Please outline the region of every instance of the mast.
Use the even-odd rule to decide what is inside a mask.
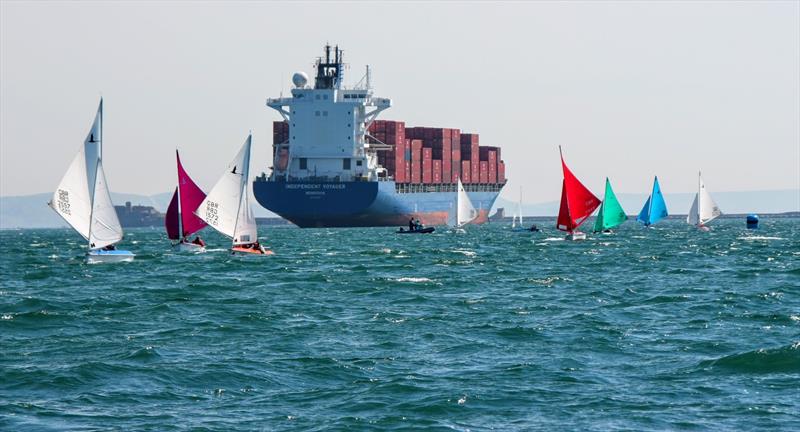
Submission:
[[[702,225],[704,223],[701,219],[701,211],[702,207],[701,202],[701,171],[699,171],[698,174],[698,180],[697,201],[698,202],[697,209],[697,215],[698,225]]]
[[[91,192],[90,193],[90,212],[88,238],[89,247],[91,250],[91,239],[92,221],[94,217],[94,210],[95,192],[97,180],[97,176],[99,161],[102,157],[103,129],[103,100],[101,96],[98,112],[99,120],[99,128],[100,142],[98,148],[97,160],[94,161],[94,181],[92,185],[90,185]]]
[[[181,206],[181,191],[180,176],[180,172],[178,169],[177,173],[178,177],[178,182],[176,191],[177,197],[177,210],[178,228],[178,232],[180,237],[179,241],[185,239],[183,228]],[[178,151],[176,148],[176,158],[178,167],[180,167],[180,161]]]
[[[240,214],[242,210],[242,201],[246,201],[247,186],[249,174],[249,170],[251,146],[251,141],[252,133],[249,133],[247,141],[247,151],[243,161],[242,172],[242,179],[240,180],[239,197],[239,201],[234,225],[232,246],[236,246],[236,236]],[[257,235],[253,242],[258,242]],[[249,203],[245,202],[245,204],[249,206]],[[245,209],[246,212],[249,209]]]
[[[651,190],[650,199],[649,198],[648,216],[647,225],[651,225],[652,215],[652,209],[654,198],[654,194],[657,182],[657,176],[655,176],[653,186]]]

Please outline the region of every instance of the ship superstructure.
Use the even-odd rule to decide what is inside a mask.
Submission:
[[[369,85],[369,72],[358,86],[350,89],[343,88],[344,67],[342,51],[337,47],[326,46],[324,58],[318,58],[313,88],[308,85],[306,75],[297,72],[292,79],[295,86],[291,91],[292,97],[267,99],[267,106],[279,112],[291,133],[287,134],[285,142],[278,143],[274,146],[275,162],[272,176],[273,180],[295,181],[308,179],[337,181],[376,180],[380,169],[375,153],[365,139],[367,128],[379,113],[391,106],[391,99],[375,97]]]
[[[273,162],[270,174],[256,178],[253,187],[255,197],[262,206],[302,227],[345,226],[378,226],[404,224],[413,216],[426,224],[444,224],[453,208],[457,183],[460,178],[479,212],[478,223],[485,222],[489,211],[505,182],[505,164],[500,158],[499,147],[479,147],[477,134],[462,134],[459,129],[435,128],[406,128],[402,121],[377,120],[378,115],[392,106],[392,100],[373,95],[369,66],[361,80],[353,87],[344,87],[343,51],[327,44],[323,57],[317,59],[313,87],[303,72],[294,73],[291,97],[267,98],[267,106],[277,111],[284,119],[273,123]]]

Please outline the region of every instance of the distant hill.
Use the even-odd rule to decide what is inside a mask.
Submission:
[[[19,228],[42,228],[66,226],[60,217],[45,205],[52,196],[48,193],[32,195],[0,197],[0,229]],[[800,211],[800,190],[773,190],[771,191],[737,192],[714,192],[713,196],[724,213],[778,213],[794,211]],[[151,196],[120,193],[112,193],[112,200],[117,205],[123,205],[128,200],[134,205],[152,206],[161,212],[165,212],[173,193],[163,193]],[[671,214],[685,214],[689,208],[694,195],[690,193],[665,194],[668,209]],[[557,214],[559,206],[557,201],[542,203],[523,203],[523,212],[524,216],[553,216]],[[644,194],[631,194],[621,193],[617,195],[627,214],[636,215],[647,198]],[[516,203],[499,198],[495,204],[494,208],[505,207],[507,216],[511,216],[516,208]],[[256,217],[276,217],[253,201],[252,207]]]
[[[46,205],[51,198],[53,194],[47,193],[33,195],[0,197],[0,229],[21,228],[44,228],[63,227],[67,226],[59,216]],[[112,193],[112,201],[117,205],[124,205],[128,200],[134,205],[152,206],[161,213],[165,212],[173,193],[163,193],[150,196],[124,193]],[[274,217],[274,214],[264,209],[255,202],[252,206],[255,217]]]

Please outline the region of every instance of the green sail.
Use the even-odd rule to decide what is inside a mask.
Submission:
[[[627,216],[616,197],[611,187],[610,182],[607,177],[606,182],[604,200],[601,205],[600,210],[596,219],[593,231],[598,232],[614,228],[622,224],[627,218]]]

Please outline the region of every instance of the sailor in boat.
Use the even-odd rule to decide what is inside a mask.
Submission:
[[[191,243],[195,244],[199,246],[204,247],[206,246],[205,242],[198,236],[197,235]]]
[[[424,227],[421,223],[419,219],[416,219],[415,224],[415,228],[416,230],[420,230],[424,228]]]
[[[116,248],[114,244],[110,244],[102,248],[102,250],[107,251],[112,251],[116,250]]]
[[[252,249],[252,250],[261,254],[267,254],[267,249],[261,245],[260,244],[259,242],[253,242],[255,243],[243,244],[239,247],[243,249]]]
[[[539,232],[542,230],[538,228],[536,224],[534,224],[530,227],[530,231],[533,232]]]
[[[413,218],[412,217],[409,221],[409,231],[413,231],[415,228],[415,223]]]

